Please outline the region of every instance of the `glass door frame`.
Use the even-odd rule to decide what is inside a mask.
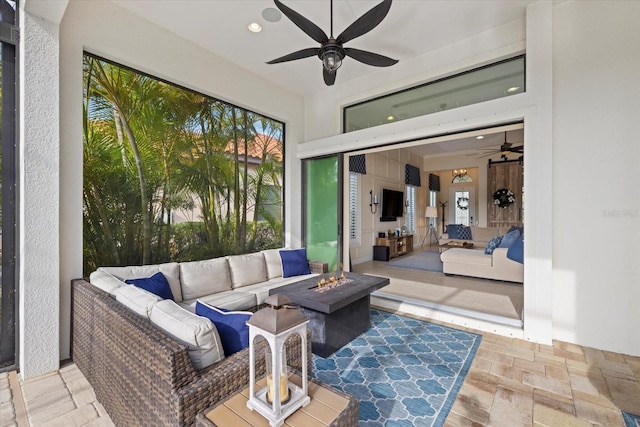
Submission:
[[[337,252],[336,257],[338,270],[343,262],[343,234],[344,213],[343,209],[344,205],[343,201],[344,189],[344,175],[343,171],[344,161],[344,157],[343,152],[329,155],[302,159],[301,171],[302,175],[301,220],[301,240],[304,247],[308,247],[309,243],[307,233],[308,218],[307,203],[306,203],[309,192],[307,180],[308,164],[309,161],[333,157],[337,157],[337,187],[336,202],[337,210],[336,214],[337,222]]]
[[[18,158],[17,154],[18,136],[19,70],[18,52],[19,30],[17,25],[18,17],[17,2],[15,9],[7,10],[10,6],[6,0],[0,0],[2,9],[0,24],[0,41],[2,52],[2,166],[2,221],[0,225],[2,229],[1,239],[2,267],[0,283],[2,298],[0,321],[0,372],[16,369],[18,365],[18,297],[17,274],[18,260],[17,256],[18,210],[17,188],[18,182]]]

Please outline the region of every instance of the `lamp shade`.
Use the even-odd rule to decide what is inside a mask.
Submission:
[[[437,208],[432,206],[427,206],[429,207],[426,207],[425,217],[430,218],[436,218],[438,217]]]

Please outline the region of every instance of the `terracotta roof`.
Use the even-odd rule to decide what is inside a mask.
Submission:
[[[280,141],[272,137],[262,134],[256,134],[254,140],[248,144],[248,157],[261,160],[263,152],[266,146],[266,152],[278,160],[282,160],[282,147]],[[244,139],[239,137],[237,147],[239,156],[243,156],[245,154]],[[230,141],[227,145],[225,152],[233,153],[234,147],[233,141]]]

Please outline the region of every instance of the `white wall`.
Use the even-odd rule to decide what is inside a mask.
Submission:
[[[21,39],[20,44],[20,112],[19,177],[18,278],[19,316],[19,364],[23,378],[41,375],[57,368],[59,359],[59,309],[60,305],[58,252],[59,248],[58,198],[59,188],[59,107],[58,50],[59,34],[57,25],[33,16],[20,10]]]
[[[554,43],[553,72],[554,76],[553,183],[553,270],[553,325],[555,338],[627,354],[640,355],[640,310],[637,305],[640,300],[640,265],[637,246],[640,236],[640,182],[638,128],[640,113],[640,87],[638,80],[640,65],[640,33],[637,26],[640,21],[640,2],[572,2],[559,5],[554,10],[553,35]]]
[[[297,144],[301,141],[304,123],[302,98],[273,85],[130,13],[108,1],[74,1],[70,1],[59,27],[29,13],[38,14],[40,5],[47,6],[47,2],[30,1],[31,8],[25,16],[28,25],[24,29],[35,34],[25,36],[28,71],[22,74],[25,104],[23,146],[28,147],[25,156],[23,223],[33,228],[27,229],[21,259],[24,271],[20,286],[21,305],[21,374],[26,378],[56,369],[59,360],[69,357],[70,280],[82,275],[82,57],[84,50],[165,79],[284,121],[286,125],[286,147],[287,153],[295,153]],[[300,161],[290,154],[285,163],[285,196],[287,201],[298,200],[292,196],[300,192]],[[287,244],[295,246],[300,243],[300,204],[295,202],[286,204],[285,229]],[[60,90],[59,105],[57,101],[58,65]]]
[[[406,195],[405,174],[405,165],[409,164],[421,168],[422,158],[414,153],[407,149],[396,149],[387,151],[366,154],[366,163],[367,173],[360,176],[360,242],[349,242],[349,247],[352,264],[373,260],[373,248],[378,232],[385,232],[389,229],[405,226],[406,216],[391,222],[381,222],[380,218],[383,188],[401,191]],[[424,181],[421,182],[423,186],[418,189],[418,207],[418,212],[424,212],[425,201],[424,188]],[[376,214],[371,213],[369,191],[378,196],[379,203]],[[424,218],[418,217],[417,226],[424,228]],[[345,192],[345,206],[348,206],[348,192]],[[414,244],[416,244],[417,235],[414,239]]]

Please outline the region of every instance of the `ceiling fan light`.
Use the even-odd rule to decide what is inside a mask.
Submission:
[[[343,56],[338,49],[329,48],[324,51],[322,55],[322,59],[323,65],[326,70],[330,72],[334,72],[341,66],[342,62]]]

